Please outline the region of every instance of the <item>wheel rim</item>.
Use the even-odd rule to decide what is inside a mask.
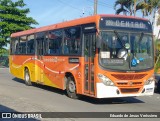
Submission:
[[[25,77],[26,82],[29,82],[30,77],[29,76],[28,72],[26,72]]]
[[[73,93],[74,93],[76,89],[75,85],[73,81],[70,81],[69,84],[69,91]]]

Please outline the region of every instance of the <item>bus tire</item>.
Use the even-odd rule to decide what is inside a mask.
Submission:
[[[24,77],[25,83],[27,86],[31,86],[32,84],[30,78],[29,70],[27,69],[25,69],[25,73]]]
[[[156,78],[155,81],[155,85],[154,92],[157,92],[157,90],[158,82],[157,84],[158,80]]]
[[[155,79],[155,88],[154,92],[159,93],[160,93],[160,80],[159,79]]]
[[[72,98],[73,99],[77,99],[78,97],[78,96],[76,92],[76,84],[73,78],[74,77],[69,77],[67,78],[66,89],[68,97]]]

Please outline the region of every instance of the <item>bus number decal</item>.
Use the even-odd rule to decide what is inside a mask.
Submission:
[[[79,58],[69,58],[69,63],[79,63]]]

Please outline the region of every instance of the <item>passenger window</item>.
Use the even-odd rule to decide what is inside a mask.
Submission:
[[[26,47],[27,41],[26,36],[22,36],[24,37],[20,37],[19,46],[19,54],[26,54]]]
[[[10,44],[11,48],[10,46],[11,49],[10,50],[11,54],[18,54],[18,46],[19,38],[11,38],[11,46]]]
[[[40,56],[45,54],[45,50],[44,45],[46,44],[44,44],[46,41],[46,32],[39,32],[41,33],[36,33],[36,38],[37,46],[36,44],[37,48],[37,55]]]
[[[62,30],[58,30],[54,31],[50,31],[48,37],[48,54],[54,54],[58,55],[62,53]]]
[[[64,54],[74,54],[72,55],[80,54],[81,48],[80,44],[81,46],[81,41],[80,34],[81,36],[81,31],[80,27],[73,27],[71,28],[65,29],[64,41],[63,48]]]
[[[34,35],[29,35],[27,39],[28,39],[27,44],[27,54],[35,54],[35,46]]]

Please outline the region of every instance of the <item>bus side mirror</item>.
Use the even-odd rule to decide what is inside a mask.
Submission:
[[[100,49],[101,48],[102,40],[101,36],[98,35],[96,43],[96,48]]]

